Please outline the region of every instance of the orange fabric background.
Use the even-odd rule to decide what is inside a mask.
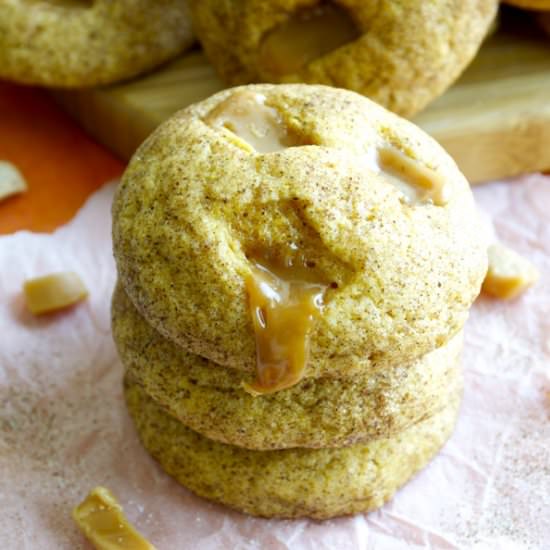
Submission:
[[[91,139],[65,114],[55,104],[45,91],[34,88],[22,87],[0,81],[0,160],[10,161],[21,171],[27,182],[29,188],[27,192],[0,202],[0,235],[24,229],[40,232],[48,232],[69,221],[91,193],[105,182],[121,175],[124,165],[121,161]]]

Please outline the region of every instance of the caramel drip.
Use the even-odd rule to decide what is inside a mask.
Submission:
[[[301,144],[300,140],[288,128],[282,119],[280,114],[276,109],[265,104],[266,97],[261,94],[248,91],[237,91],[219,104],[206,116],[205,122],[215,128],[223,128],[233,134],[237,145],[251,152],[267,153],[278,151]]]
[[[251,261],[251,273],[246,280],[246,286],[256,339],[257,361],[257,380],[251,384],[243,384],[246,390],[256,395],[272,393],[293,386],[302,379],[308,359],[309,349],[309,334],[315,320],[321,314],[323,303],[323,296],[326,286],[312,281],[312,273],[300,256],[294,262],[287,257],[284,263],[277,265],[272,265],[264,259]]]
[[[360,36],[360,32],[348,13],[340,7],[332,4],[327,4],[298,12],[289,19],[271,31],[267,36],[260,47],[259,62],[270,74],[280,77],[286,75],[296,73],[311,62],[350,42],[354,41]]]

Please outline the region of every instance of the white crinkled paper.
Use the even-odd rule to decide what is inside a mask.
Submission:
[[[507,303],[480,298],[474,307],[467,327],[464,360],[466,379],[464,402],[455,434],[434,461],[399,492],[384,508],[368,515],[320,522],[264,520],[248,517],[197,498],[171,480],[142,449],[124,407],[121,386],[122,369],[111,340],[109,315],[110,297],[115,278],[110,241],[110,206],[114,185],[108,185],[94,195],[71,223],[51,235],[23,233],[0,237],[0,534],[3,549],[46,550],[89,548],[72,522],[70,511],[94,485],[106,485],[118,496],[132,522],[161,550],[194,549],[377,549],[549,549],[550,541],[550,178],[536,175],[514,181],[490,184],[474,190],[479,203],[492,218],[499,238],[532,260],[543,274],[537,286],[515,302]],[[37,320],[25,311],[20,292],[24,279],[64,269],[78,272],[90,290],[90,299],[73,310]]]

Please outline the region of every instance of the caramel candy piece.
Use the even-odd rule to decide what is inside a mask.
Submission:
[[[38,315],[51,312],[65,308],[85,299],[89,294],[84,284],[78,275],[72,272],[62,272],[28,280],[24,284],[24,292],[28,309],[34,314]]]
[[[283,149],[301,144],[297,137],[288,129],[277,110],[265,104],[266,96],[248,91],[237,91],[214,108],[205,118],[205,122],[213,127],[228,130],[233,136],[229,135],[237,145],[250,152],[266,153],[279,151]]]
[[[88,495],[73,511],[73,518],[85,536],[97,550],[155,550],[154,546],[141,536],[128,521],[124,514],[121,506],[111,492],[103,487],[96,487]]]
[[[283,265],[276,265],[265,258],[251,261],[251,274],[246,280],[246,286],[256,339],[257,361],[257,380],[252,384],[244,384],[245,390],[256,395],[272,393],[293,386],[302,379],[308,359],[309,345],[309,333],[315,319],[321,314],[323,303],[323,296],[326,286],[309,280],[311,275],[301,257],[295,258],[287,256]]]
[[[266,68],[267,72],[278,77],[299,72],[304,67],[313,61],[344,45],[357,39],[361,33],[346,10],[334,4],[328,4],[301,11],[268,33],[260,48],[258,64]]]
[[[420,203],[430,201],[437,206],[444,206],[448,201],[444,179],[438,173],[408,156],[398,149],[391,147],[386,147],[379,150],[379,163],[387,179],[400,190],[410,204]]]
[[[482,286],[482,290],[489,295],[506,300],[515,298],[536,282],[539,277],[539,273],[533,264],[512,250],[499,244],[492,244],[488,250],[489,266],[487,274]]]
[[[23,177],[17,168],[11,163],[4,161],[0,161],[0,201],[16,194],[23,192],[27,190],[27,185]]]

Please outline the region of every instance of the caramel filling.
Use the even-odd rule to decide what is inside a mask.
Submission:
[[[103,487],[97,487],[89,493],[84,501],[73,510],[73,517],[76,522],[88,540],[99,550],[155,550],[154,546],[142,537],[127,520],[120,505],[110,491]]]
[[[411,204],[431,202],[437,206],[444,206],[448,201],[445,182],[441,175],[395,148],[386,147],[379,150],[378,161],[386,179],[404,195],[407,202]]]
[[[259,64],[269,73],[277,76],[281,76],[296,73],[312,61],[358,38],[361,34],[347,11],[334,4],[323,4],[310,9],[301,11],[269,33],[260,47]]]
[[[246,286],[256,339],[257,361],[257,380],[251,384],[243,384],[246,390],[254,394],[269,394],[293,386],[302,379],[308,359],[309,347],[309,334],[315,320],[321,314],[323,305],[323,296],[326,286],[313,281],[313,274],[301,256],[288,256],[281,262],[273,262],[265,258],[251,260],[251,273],[246,280]]]
[[[277,151],[301,144],[297,136],[292,133],[282,119],[280,114],[276,109],[265,104],[265,95],[248,91],[237,91],[214,108],[205,118],[205,122],[215,128],[222,128],[230,132],[236,144],[251,152],[267,153]]]

